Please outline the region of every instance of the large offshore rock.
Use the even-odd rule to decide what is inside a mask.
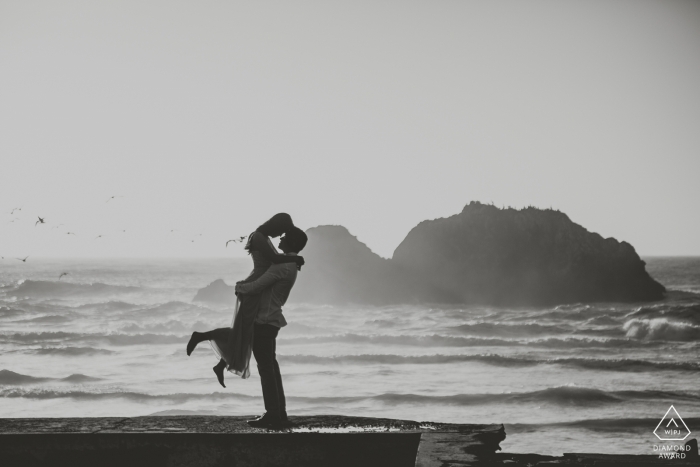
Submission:
[[[495,206],[472,202],[459,214],[446,218],[424,221],[412,229],[393,254],[392,262],[418,275],[425,281],[435,281],[459,296],[462,301],[495,304],[535,305],[574,302],[619,301],[625,302],[658,300],[664,297],[665,288],[649,276],[642,261],[629,243],[620,242],[613,238],[604,238],[571,221],[565,214],[558,211],[533,208],[517,209],[500,209]]]

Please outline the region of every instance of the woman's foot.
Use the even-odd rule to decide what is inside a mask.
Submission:
[[[187,355],[190,356],[193,351],[196,347],[202,340],[201,337],[201,333],[194,331],[196,332],[193,332],[191,337],[187,345]]]
[[[226,388],[225,384],[224,383],[224,373],[225,365],[217,364],[214,368],[213,366],[213,371],[214,371],[220,384],[225,388]]]

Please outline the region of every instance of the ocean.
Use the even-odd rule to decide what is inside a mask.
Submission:
[[[505,452],[529,452],[557,455],[567,452],[652,454],[653,430],[672,404],[692,431],[700,432],[700,258],[646,258],[648,271],[670,291],[662,302],[573,304],[550,307],[499,308],[487,306],[325,306],[296,303],[293,290],[284,314],[290,324],[278,336],[278,356],[284,380],[289,414],[338,414],[459,423],[504,423],[508,437],[501,445]],[[188,358],[184,349],[191,333],[230,325],[233,308],[191,302],[198,289],[221,277],[230,284],[245,277],[251,268],[250,259],[29,259],[26,263],[6,258],[0,262],[0,417],[123,417],[172,414],[259,415],[264,411],[256,368],[248,381],[227,373],[227,389],[219,385],[212,370],[218,359],[205,342]]]

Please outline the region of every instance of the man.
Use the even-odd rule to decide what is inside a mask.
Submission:
[[[266,413],[262,417],[247,422],[250,426],[267,428],[284,426],[288,424],[285,398],[279,366],[276,360],[276,338],[280,328],[287,324],[282,312],[282,307],[286,302],[297,276],[297,268],[295,263],[274,264],[257,280],[247,283],[237,283],[235,290],[237,294],[262,294],[260,305],[254,326],[253,341],[253,352],[260,376]],[[279,249],[288,255],[297,255],[307,244],[307,236],[301,229],[294,227],[279,241]]]

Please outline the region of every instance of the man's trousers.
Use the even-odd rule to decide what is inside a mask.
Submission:
[[[256,323],[254,326],[253,347],[253,354],[256,360],[261,382],[265,408],[266,412],[270,415],[283,417],[286,416],[286,404],[281,375],[278,363],[276,359],[276,338],[279,331],[278,327],[267,324],[260,324]]]

